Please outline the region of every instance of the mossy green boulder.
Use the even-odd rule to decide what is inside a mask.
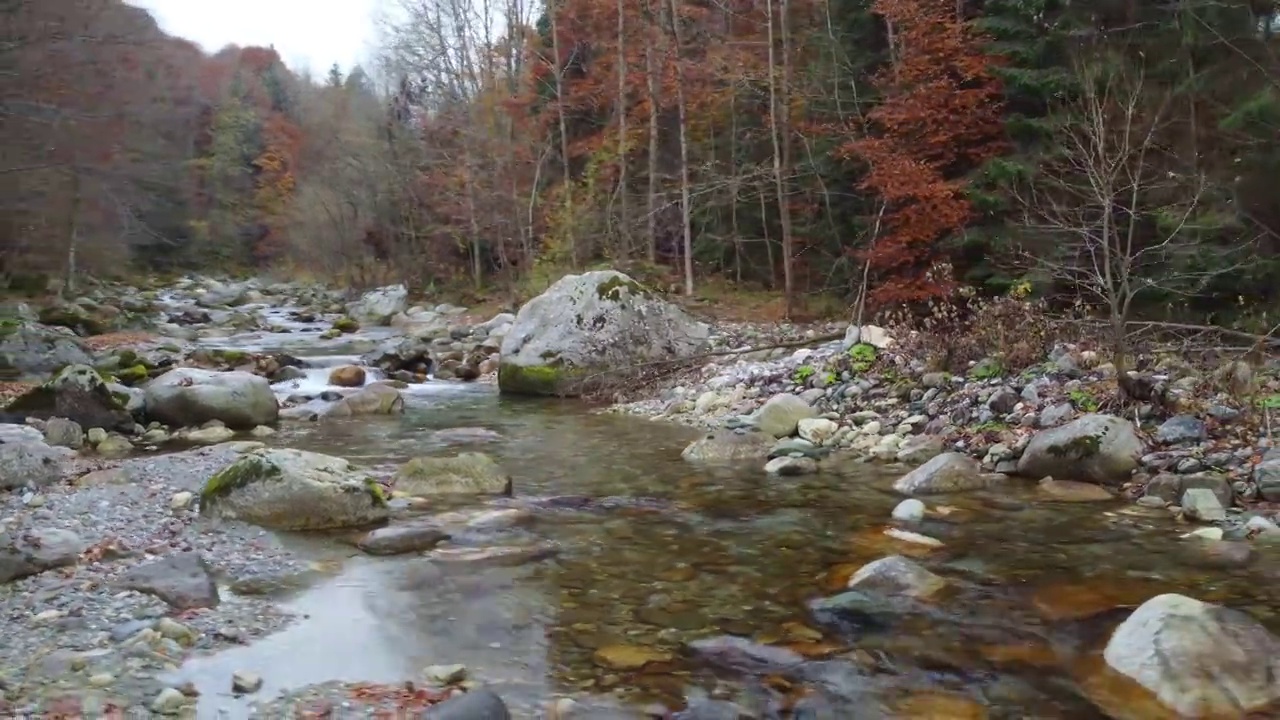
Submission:
[[[565,276],[520,309],[501,343],[498,381],[501,392],[509,394],[551,396],[576,396],[621,383],[655,363],[674,361],[696,355],[707,347],[709,328],[623,273],[606,270]]]
[[[341,317],[334,321],[332,325],[332,329],[344,334],[357,332],[360,328],[359,322],[352,318],[348,317]]]
[[[317,530],[359,527],[384,521],[389,515],[386,497],[376,479],[342,458],[297,449],[263,448],[245,454],[207,480],[200,494],[200,511],[202,515],[243,521],[276,530]]]
[[[62,417],[73,421],[85,428],[99,428],[132,432],[135,423],[123,402],[113,393],[98,372],[88,365],[76,364],[65,367],[51,379],[16,398],[5,408],[6,412],[38,418]]]
[[[411,459],[397,471],[394,480],[395,490],[412,496],[455,495],[510,495],[512,490],[511,478],[494,459],[484,453],[466,452],[454,456],[438,457],[419,457]]]

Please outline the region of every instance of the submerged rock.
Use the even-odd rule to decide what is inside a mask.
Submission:
[[[894,555],[871,562],[856,571],[847,584],[849,589],[920,598],[926,598],[936,595],[948,585],[944,579],[905,557]]]
[[[301,450],[263,448],[245,454],[206,482],[200,496],[200,514],[245,521],[265,527],[284,530],[314,530],[362,526],[385,520],[389,513],[383,490],[374,478],[360,471],[344,459]]]
[[[565,276],[520,309],[501,346],[498,385],[503,393],[534,395],[577,395],[606,383],[627,378],[631,370],[646,363],[676,360],[694,355],[705,347],[709,338],[709,328],[626,275],[612,270]]]
[[[1162,704],[1185,717],[1241,717],[1248,713],[1271,709],[1280,699],[1280,641],[1254,619],[1244,613],[1169,592],[1146,601],[1115,630],[1103,653],[1108,666],[1132,679],[1154,694]]]
[[[383,415],[403,412],[405,402],[399,390],[383,382],[377,382],[364,387],[355,393],[342,398],[326,409],[323,416],[329,418],[338,418],[367,415]]]
[[[718,431],[691,443],[682,451],[681,457],[688,462],[716,463],[763,459],[771,453],[771,438],[764,433],[750,432]]]
[[[475,452],[466,452],[450,457],[420,457],[409,460],[397,472],[394,479],[396,491],[413,496],[425,496],[451,494],[488,494],[511,495],[512,483],[510,476],[488,455]]]

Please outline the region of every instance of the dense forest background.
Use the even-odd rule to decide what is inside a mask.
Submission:
[[[1207,319],[1264,333],[1280,284],[1280,148],[1279,18],[1271,2],[1256,0],[557,0],[391,0],[377,61],[312,78],[289,71],[272,48],[228,47],[213,55],[161,31],[147,13],[117,0],[7,0],[0,10],[0,282],[17,290],[82,276],[206,269],[306,274],[358,287],[403,280],[417,289],[526,294],[564,271],[608,264],[675,291],[727,285],[776,292],[797,313],[831,295],[877,308],[922,304],[965,288],[983,293],[1032,292],[1058,303],[1085,301],[1118,314]]]

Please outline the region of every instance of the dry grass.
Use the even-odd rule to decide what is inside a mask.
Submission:
[[[83,345],[95,351],[102,351],[127,346],[143,344],[157,338],[154,334],[138,331],[120,331],[93,336],[83,339]]]
[[[8,405],[11,401],[35,387],[35,383],[13,382],[0,382],[0,406]]]

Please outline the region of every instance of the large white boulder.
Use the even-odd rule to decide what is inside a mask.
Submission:
[[[706,347],[710,328],[622,273],[610,270],[565,276],[520,309],[500,348],[499,385],[501,391],[512,394],[573,396],[627,377],[647,364],[693,356]]]
[[[1155,695],[1159,702],[1183,717],[1245,717],[1248,713],[1275,709],[1280,697],[1280,640],[1247,614],[1177,594],[1162,594],[1143,603],[1115,630],[1103,653],[1107,666],[1132,679]]]
[[[150,418],[172,426],[196,426],[217,419],[233,429],[251,429],[259,425],[269,425],[278,421],[279,405],[267,379],[242,371],[220,372],[194,368],[175,368],[150,381],[145,387],[145,413]]]
[[[263,448],[245,454],[207,480],[200,496],[200,511],[202,515],[239,520],[278,530],[317,530],[363,526],[385,520],[389,513],[385,495],[375,479],[352,465],[345,459],[297,449]]]
[[[403,283],[379,288],[364,293],[359,300],[348,306],[348,315],[364,325],[386,325],[391,321],[392,317],[406,310],[408,302],[408,289]]]

